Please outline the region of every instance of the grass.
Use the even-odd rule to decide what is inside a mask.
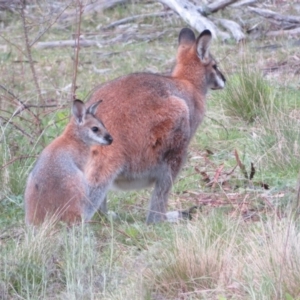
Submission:
[[[260,73],[254,70],[243,63],[241,71],[233,75],[228,82],[227,88],[223,91],[224,109],[230,115],[239,118],[248,123],[254,122],[257,117],[268,117],[271,108],[274,95],[272,95],[272,90],[270,86]]]
[[[27,176],[37,156],[46,145],[64,129],[69,115],[68,85],[71,83],[74,51],[70,48],[41,50],[33,49],[32,55],[45,103],[59,105],[55,108],[25,110],[11,120],[15,123],[6,123],[18,106],[13,97],[1,88],[0,117],[0,175],[0,299],[219,299],[300,299],[299,281],[300,275],[299,229],[297,187],[300,165],[300,126],[299,81],[293,70],[293,58],[297,53],[297,48],[282,47],[272,53],[260,47],[269,41],[249,40],[241,49],[232,43],[226,44],[214,41],[212,52],[220,61],[220,68],[226,71],[227,83],[226,90],[209,92],[206,117],[190,146],[187,161],[175,184],[169,199],[169,210],[186,209],[197,204],[192,221],[175,224],[144,225],[150,190],[118,194],[110,193],[108,199],[109,208],[120,214],[120,219],[113,222],[96,215],[91,222],[67,229],[64,224],[52,225],[50,221],[35,232],[24,224],[23,194]],[[160,40],[119,42],[98,47],[81,48],[79,56],[77,96],[83,100],[95,85],[128,73],[138,71],[167,72],[172,68],[176,52],[178,31],[186,25],[176,17],[172,19],[148,19],[134,28],[139,34],[150,34],[154,29],[165,33]],[[25,103],[35,104],[38,99],[26,58],[14,45],[23,48],[21,23],[18,15],[5,13],[2,35],[11,42],[0,49],[1,71],[5,75],[0,82]],[[125,7],[121,6],[100,14],[87,17],[82,24],[83,33],[88,37],[104,41],[118,35],[121,29],[107,33],[95,28],[126,16],[160,10],[160,6],[136,2]],[[75,27],[55,24],[41,40],[69,39]],[[30,39],[37,35],[40,22],[31,22]],[[287,64],[273,72],[264,70],[285,59]],[[43,10],[30,11],[42,19],[47,15],[47,1]],[[41,119],[43,131],[39,133],[34,115]],[[254,169],[254,175],[250,180],[251,162]],[[276,40],[281,45],[286,45],[284,40]]]

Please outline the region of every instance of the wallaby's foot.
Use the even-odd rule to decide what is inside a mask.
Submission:
[[[147,215],[147,219],[146,221],[147,225],[153,224],[165,221],[167,220],[167,218],[165,214],[157,212],[149,212],[148,217]]]
[[[115,221],[120,219],[119,215],[113,211],[108,211],[106,214],[107,219],[111,221]]]
[[[188,209],[183,211],[171,211],[166,213],[167,221],[171,223],[175,223],[178,222],[182,220],[192,220],[192,213],[193,213],[195,209],[201,209],[201,207],[199,206],[193,206]]]

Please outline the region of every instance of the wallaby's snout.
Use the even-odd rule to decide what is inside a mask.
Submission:
[[[225,77],[218,68],[217,65],[213,65],[212,68],[213,69],[211,75],[211,79],[209,80],[211,87],[212,91],[213,90],[223,89],[225,87],[226,79]]]
[[[107,145],[110,145],[113,141],[113,139],[111,135],[110,134],[106,134],[104,138],[107,142]]]

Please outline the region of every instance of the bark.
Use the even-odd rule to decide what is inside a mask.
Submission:
[[[296,35],[300,34],[300,27],[296,27],[298,28],[287,30],[281,30],[275,31],[271,31],[266,34],[269,37],[274,37],[286,35]]]
[[[56,41],[44,42],[40,42],[36,43],[34,47],[37,49],[57,48],[60,47],[76,47],[77,45],[77,41],[75,40],[63,40],[61,41]],[[94,40],[84,40],[80,39],[79,42],[79,46],[82,47],[88,47],[97,45],[101,44],[98,41]]]
[[[179,14],[182,19],[188,23],[191,27],[195,29],[199,32],[201,32],[206,29],[209,29],[212,33],[215,38],[217,35],[218,30],[214,23],[212,22],[208,19],[204,17],[196,6],[190,2],[186,0],[160,0],[158,1],[166,5]]]
[[[250,11],[259,15],[263,17],[268,19],[272,19],[281,22],[287,22],[293,24],[300,24],[300,18],[299,16],[283,15],[276,13],[270,10],[265,9],[261,9],[252,7],[248,7],[249,11]]]
[[[217,36],[224,40],[230,37],[226,32],[221,31],[210,19],[204,16],[207,12],[207,10],[198,6],[196,6],[187,0],[157,0],[166,5],[179,14],[183,20],[187,22],[189,25],[200,33],[205,29],[209,29],[212,33],[215,38]],[[224,28],[228,29],[232,34],[238,43],[242,39],[244,39],[244,35],[237,23],[227,20],[219,21],[224,24]],[[222,0],[224,1],[218,1],[209,5],[208,6],[208,11],[211,11],[210,7],[214,10],[220,9],[234,2],[237,2],[237,0],[232,1],[226,0],[228,1]]]
[[[242,31],[242,30],[241,26],[237,23],[233,21],[224,19],[216,19],[216,22],[220,24],[223,27],[230,31],[232,35],[237,42],[239,42],[245,39],[245,35]]]
[[[207,6],[208,10],[210,13],[214,13],[221,9],[225,8],[225,7],[238,1],[239,0],[218,0],[220,1],[216,1],[212,3]]]

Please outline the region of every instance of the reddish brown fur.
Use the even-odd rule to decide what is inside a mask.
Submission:
[[[140,73],[131,74],[111,81],[95,89],[87,103],[93,103],[103,98],[103,103],[96,113],[104,122],[114,138],[114,142],[112,146],[106,148],[94,146],[93,151],[93,156],[87,168],[87,178],[95,188],[95,193],[91,198],[94,203],[106,207],[105,200],[107,189],[120,183],[130,186],[134,181],[141,180],[155,183],[155,187],[152,197],[147,222],[152,223],[165,219],[168,192],[181,167],[186,155],[188,145],[198,126],[204,117],[205,109],[205,98],[208,88],[218,89],[224,86],[225,79],[216,67],[215,62],[207,51],[211,35],[207,30],[196,40],[190,30],[184,29],[179,37],[180,41],[177,56],[177,63],[171,76],[163,76],[158,74]],[[199,52],[203,50],[204,55],[200,59]]]

